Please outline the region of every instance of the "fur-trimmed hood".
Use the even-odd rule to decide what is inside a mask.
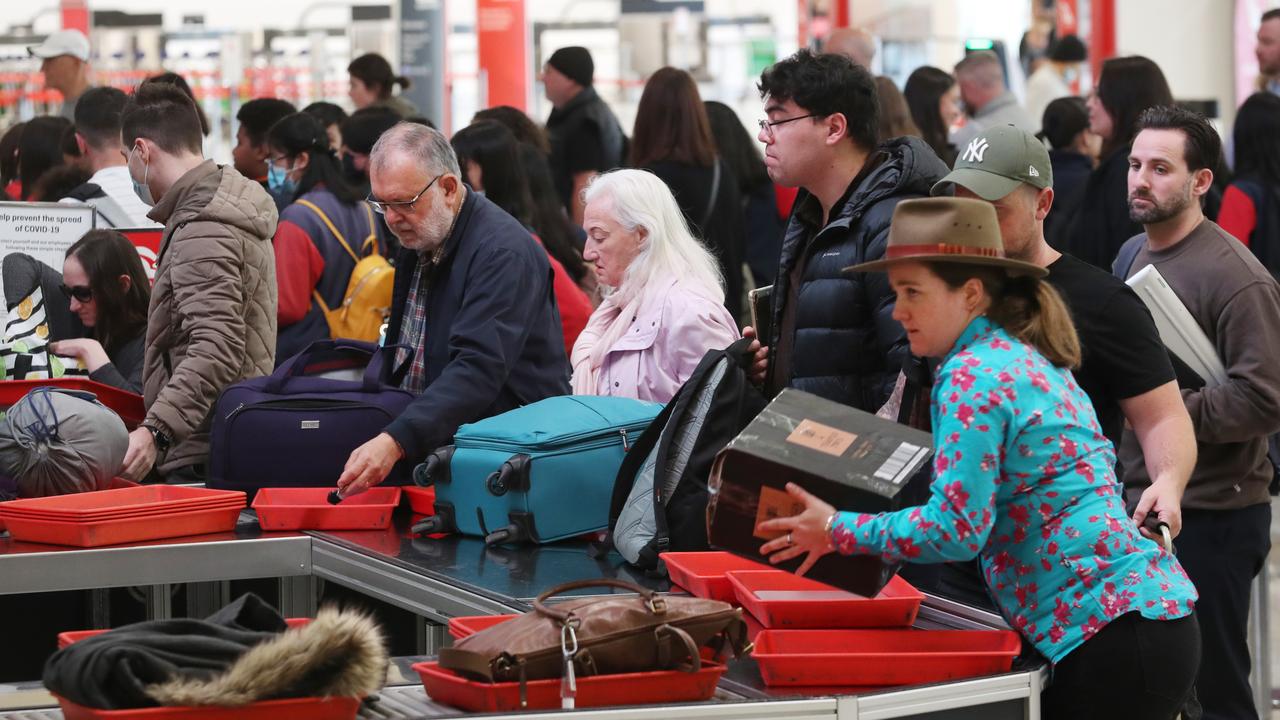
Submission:
[[[374,693],[383,686],[388,665],[388,656],[381,631],[372,619],[362,613],[326,608],[308,625],[286,631],[276,638],[257,645],[244,654],[223,673],[207,679],[181,677],[148,686],[145,691],[161,705],[178,706],[212,705],[221,706],[239,706],[259,701],[287,697],[340,696],[361,697]]]

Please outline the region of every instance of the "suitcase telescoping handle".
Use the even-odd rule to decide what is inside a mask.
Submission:
[[[365,392],[377,392],[386,384],[397,385],[412,361],[414,350],[409,345],[397,344],[378,346],[373,343],[349,339],[315,340],[303,351],[283,363],[269,377],[264,391],[279,395],[289,379],[303,375],[315,356],[325,353],[337,353],[343,351],[352,351],[368,355],[369,359],[362,377],[361,390]],[[387,374],[386,366],[393,361],[399,349],[407,350],[406,357]]]

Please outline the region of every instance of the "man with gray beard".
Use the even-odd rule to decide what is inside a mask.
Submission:
[[[458,427],[552,396],[569,393],[569,371],[559,317],[552,289],[553,275],[545,252],[519,222],[464,184],[453,149],[441,132],[404,121],[384,133],[370,152],[371,203],[401,243],[386,341],[410,346],[415,352],[401,385],[419,396],[376,437],[353,451],[337,484],[342,496],[358,493],[382,482],[397,462],[418,463],[437,448],[450,442]],[[408,355],[400,351],[397,366]]]

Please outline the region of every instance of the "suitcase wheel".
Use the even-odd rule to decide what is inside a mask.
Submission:
[[[448,519],[439,515],[434,515],[423,519],[412,527],[411,532],[415,535],[428,535],[440,533],[452,533],[457,530]]]
[[[499,497],[506,494],[508,488],[504,474],[500,471],[489,474],[486,480],[486,489],[493,495]]]
[[[504,544],[510,542],[514,542],[517,538],[514,537],[515,526],[509,526],[497,530],[485,536],[485,544],[489,546]]]
[[[414,467],[412,476],[413,482],[420,487],[428,487],[435,484],[448,483],[450,479],[450,463],[454,450],[454,446],[446,446],[428,455],[424,462]]]

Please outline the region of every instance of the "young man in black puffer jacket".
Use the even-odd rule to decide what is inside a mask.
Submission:
[[[758,137],[764,144],[769,175],[777,185],[802,187],[785,232],[779,270],[773,289],[772,332],[757,353],[756,377],[763,380],[770,396],[789,386],[873,413],[889,396],[909,354],[905,331],[892,317],[895,297],[884,274],[844,272],[844,268],[884,256],[890,221],[898,201],[928,196],[931,186],[949,172],[947,167],[920,138],[892,138],[880,143],[877,134],[877,97],[873,76],[841,55],[819,55],[803,50],[765,70],[758,85],[767,115]],[[755,330],[747,327],[743,335],[754,336]]]

